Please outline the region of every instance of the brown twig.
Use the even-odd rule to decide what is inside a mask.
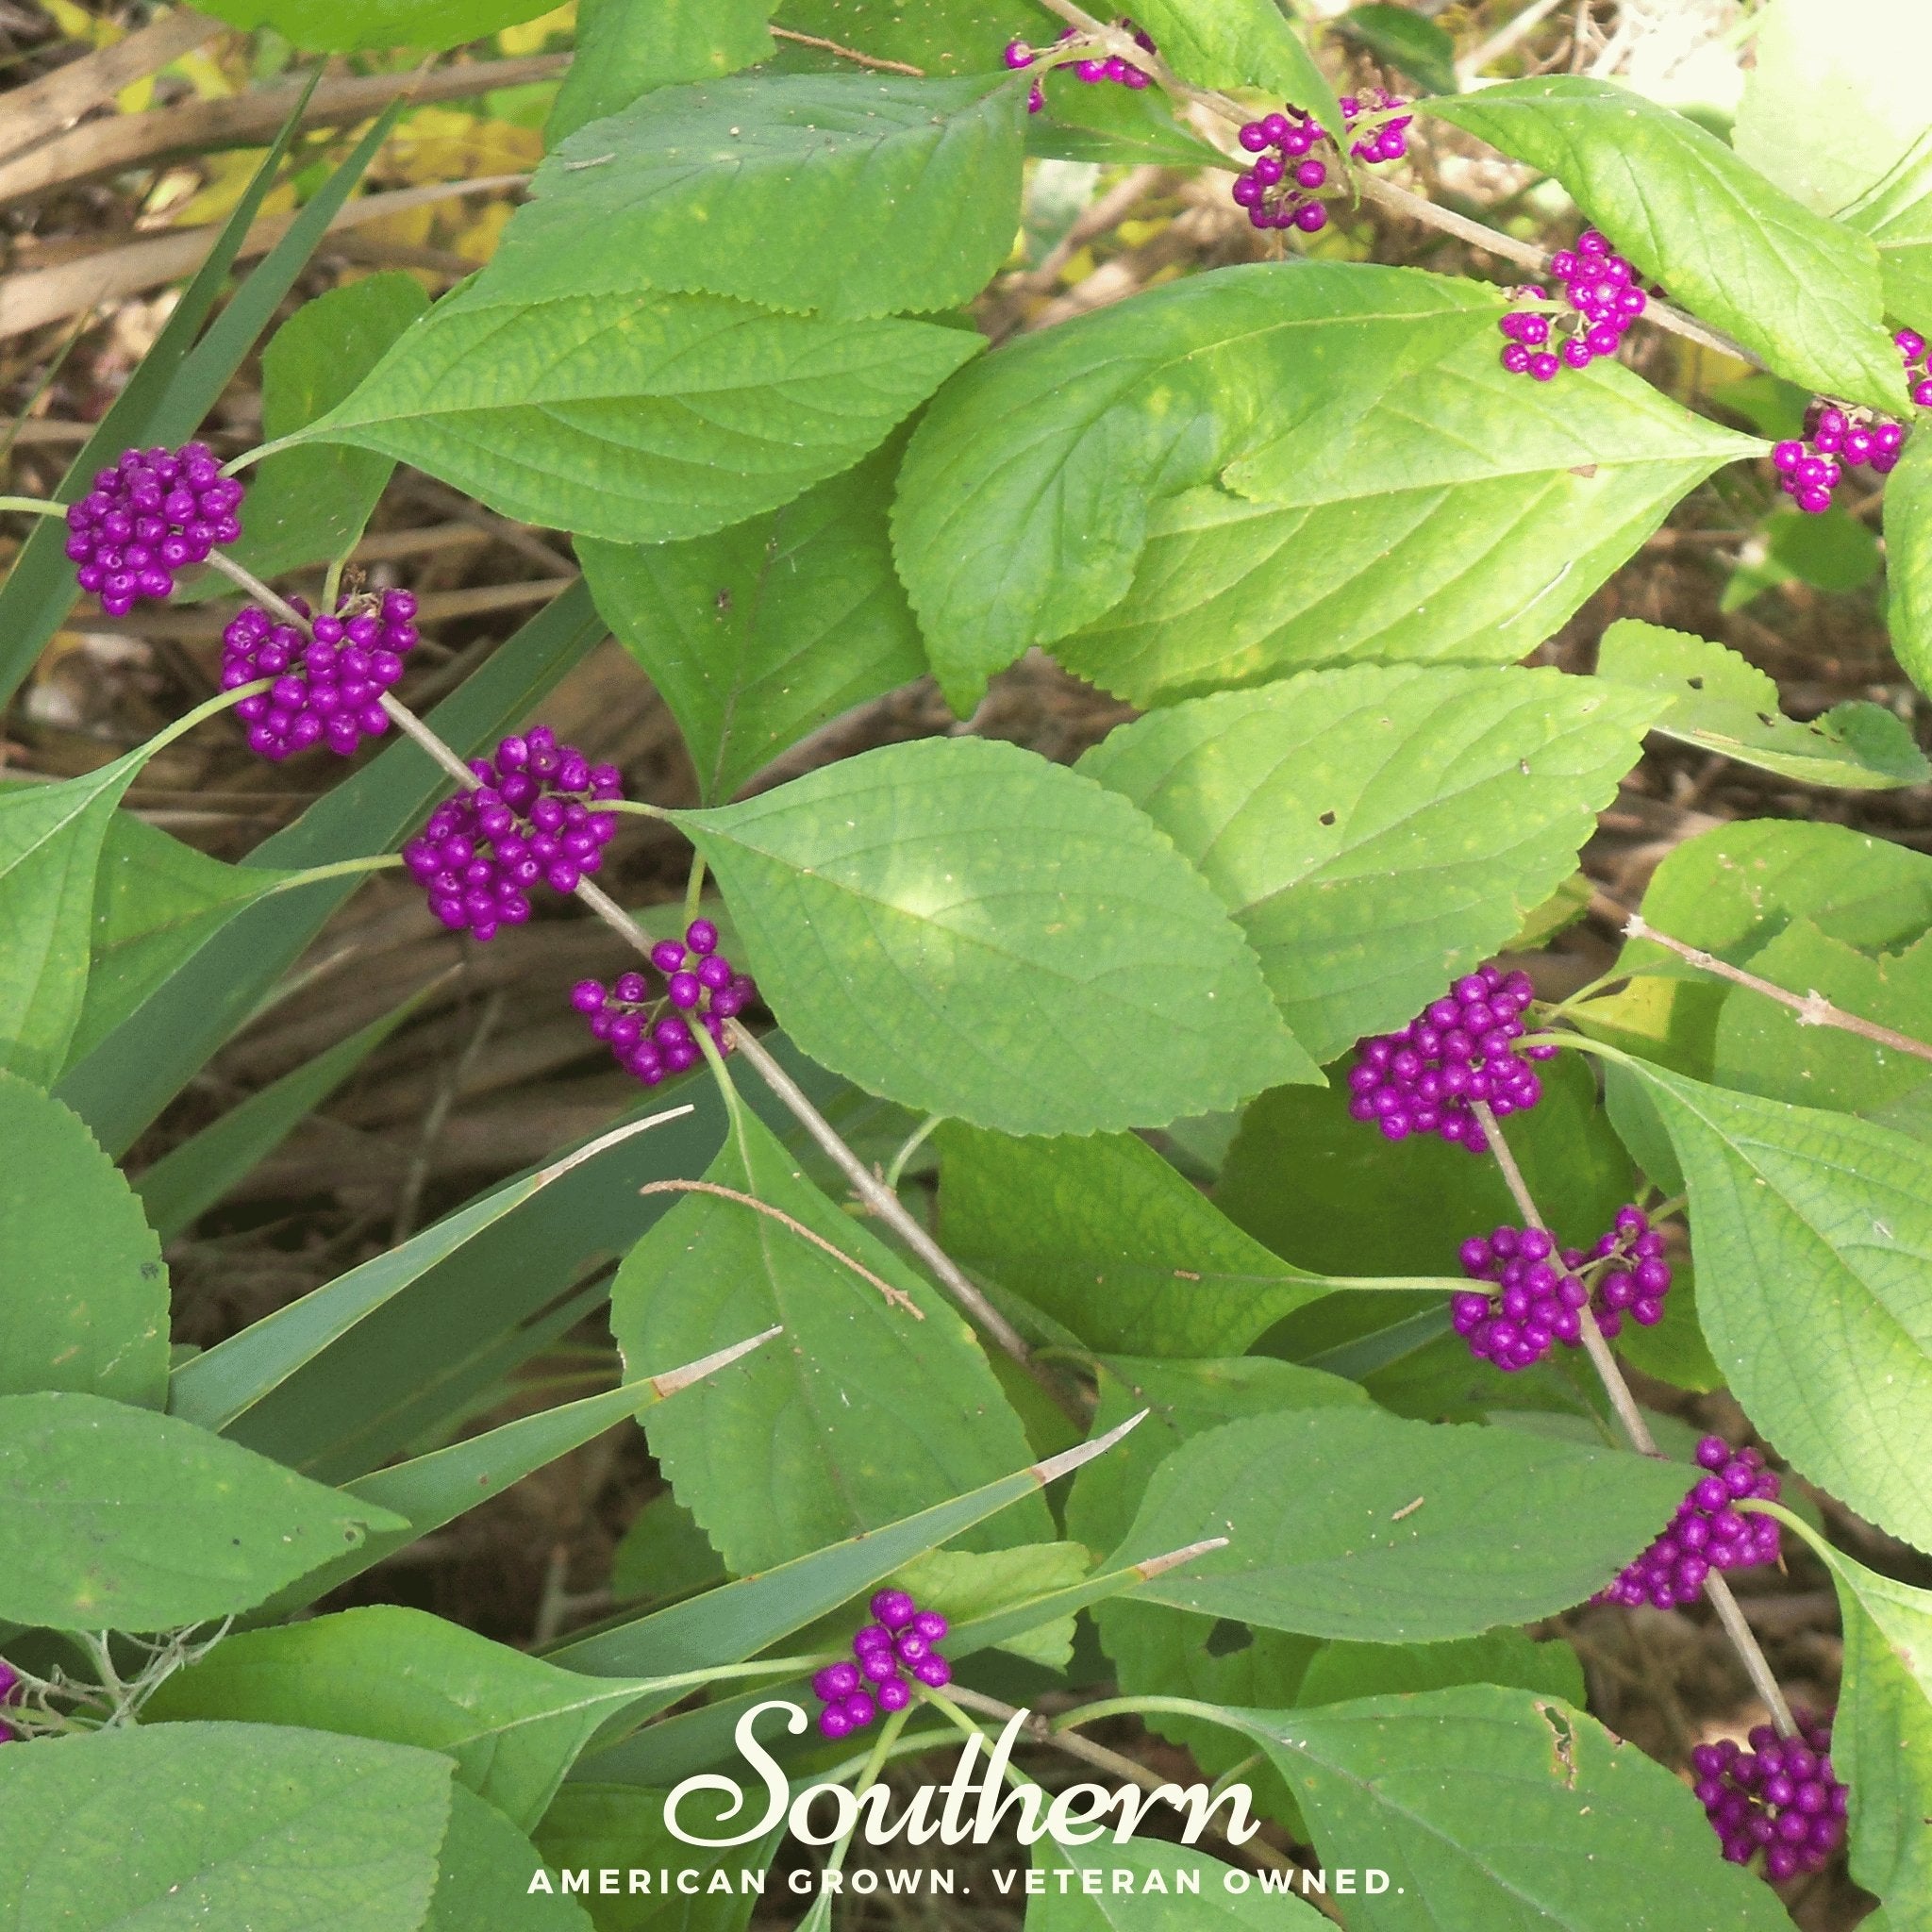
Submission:
[[[866,54],[830,40],[800,32],[774,25],[770,30],[774,38],[824,51],[842,59],[871,70],[892,73],[913,77],[925,77],[925,70],[909,64]]]
[[[1822,1025],[1839,1029],[1924,1060],[1932,1061],[1932,1045],[1844,1010],[1814,989],[1802,996],[1653,927],[1638,913],[1630,913],[1623,929],[1629,939],[1652,941],[1694,966],[1775,1002],[1797,1013],[1799,1025]]]
[[[891,1306],[902,1308],[923,1322],[924,1315],[908,1294],[886,1281],[840,1249],[837,1245],[779,1208],[749,1193],[702,1179],[669,1178],[648,1183],[638,1191],[645,1196],[665,1192],[702,1193],[728,1200],[751,1208],[774,1221],[830,1256],[877,1289]]]

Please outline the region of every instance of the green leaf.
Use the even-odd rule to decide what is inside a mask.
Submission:
[[[941,1240],[957,1259],[993,1277],[1093,1348],[1157,1357],[1201,1357],[1242,1352],[1287,1312],[1334,1290],[1358,1284],[1309,1275],[1283,1261],[1236,1225],[1160,1156],[1134,1134],[1020,1141],[950,1123],[938,1131],[941,1156]]]
[[[553,148],[582,126],[616,112],[651,89],[716,78],[769,58],[774,46],[767,25],[771,0],[660,0],[645,8],[625,0],[579,0],[574,57],[546,125],[546,140]]]
[[[1027,335],[948,385],[913,435],[894,512],[894,551],[945,695],[961,711],[977,702],[989,677],[1033,644],[1050,645],[1103,615],[1127,593],[1158,502],[1213,480],[1235,458],[1313,418],[1340,431],[1402,381],[1495,319],[1490,291],[1410,271],[1354,264],[1256,264],[1174,282],[1055,329]]]
[[[1154,1839],[1111,1842],[1108,1825],[1070,1826],[1064,1842],[1053,1836],[1041,1837],[1032,1850],[1034,1868],[1041,1873],[1047,1889],[1030,1897],[1024,1921],[1025,1932],[1320,1932],[1326,1922],[1310,1905],[1284,1893],[1298,1876],[1294,1872],[1241,1873],[1257,1887],[1237,1892],[1225,1881],[1236,1869],[1202,1853]],[[1101,1839],[1097,1843],[1080,1843],[1072,1837],[1074,1829]],[[1076,1821],[1084,1814],[1076,1804],[1069,1815]],[[1124,1889],[1116,1874],[1132,1874]]]
[[[1494,1163],[1433,1137],[1416,1136],[1395,1145],[1348,1115],[1346,1083],[1337,1079],[1324,1091],[1281,1088],[1258,1098],[1244,1114],[1214,1198],[1229,1218],[1276,1253],[1302,1267],[1334,1275],[1357,1268],[1382,1276],[1456,1273],[1461,1241],[1515,1218],[1512,1201]],[[1588,1068],[1564,1055],[1541,1068],[1545,1095],[1533,1110],[1510,1121],[1509,1142],[1530,1187],[1566,1244],[1589,1246],[1610,1226],[1616,1208],[1635,1198],[1632,1164],[1600,1108]],[[1385,1315],[1389,1310],[1363,1303],[1365,1314]]]
[[[1063,23],[1031,0],[781,0],[776,11],[777,24],[796,34],[813,36],[823,44],[813,48],[781,41],[781,61],[816,71],[849,71],[850,62],[833,48],[858,49],[874,58],[896,61],[940,76],[999,68],[1004,45],[1016,36],[1041,46],[1051,42]]]
[[[613,1595],[618,1601],[681,1597],[724,1580],[724,1564],[693,1517],[668,1490],[652,1499],[632,1522],[613,1553],[610,1583]]]
[[[563,1671],[417,1609],[384,1605],[355,1608],[290,1625],[232,1634],[197,1663],[167,1679],[143,1710],[143,1723],[208,1719],[345,1734],[420,1747],[455,1759],[458,1781],[524,1831],[536,1825],[572,1762],[597,1726],[633,1695],[630,1686]]]
[[[1932,1593],[1873,1572],[1831,1546],[1797,1514],[1780,1507],[1772,1511],[1807,1541],[1830,1570],[1841,1614],[1844,1650],[1839,1701],[1832,1720],[1831,1755],[1835,1772],[1850,1787],[1852,1807],[1850,1866],[1854,1880],[1884,1900],[1888,1922],[1902,1930],[1932,1909]]]
[[[1208,88],[1258,87],[1307,110],[1329,129],[1340,130],[1343,120],[1333,91],[1310,53],[1273,0],[1141,0],[1133,18],[1154,40],[1164,60],[1183,78]]]
[[[1074,1589],[1084,1582],[1092,1561],[1091,1551],[1077,1543],[1054,1541],[984,1552],[935,1550],[904,1566],[891,1580],[913,1594],[922,1607],[944,1614],[955,1630]],[[1065,1671],[1072,1663],[1074,1620],[1071,1613],[1041,1620],[993,1646],[1055,1671]]]
[[[0,1254],[5,1254],[7,1345],[0,1353],[0,1396],[48,1391],[77,1391],[154,1408],[165,1405],[168,1386],[168,1281],[158,1241],[127,1184],[74,1112],[14,1076],[0,1072],[0,1145],[8,1151],[0,1169]]]
[[[356,1073],[371,1053],[414,1012],[431,987],[425,987],[370,1024],[250,1096],[143,1170],[134,1186],[148,1219],[162,1241],[173,1241],[279,1146],[297,1125]]]
[[[440,50],[481,38],[551,10],[542,0],[217,0],[207,10],[242,28],[269,27],[302,48],[344,53],[364,48],[409,47]]]
[[[267,1726],[213,1724],[128,1727],[45,1740],[5,1754],[0,1769],[0,1912],[10,1924],[75,1932],[121,1932],[127,1927],[245,1926],[252,1932],[416,1932],[428,1906],[451,1807],[451,1765],[430,1753],[364,1740]]]
[[[42,1087],[50,1086],[65,1062],[84,1005],[97,868],[113,809],[140,769],[140,754],[132,754],[82,776],[58,783],[9,788],[0,793],[0,916],[8,941],[0,959],[0,1071],[11,1071]]]
[[[974,333],[898,319],[841,323],[774,312],[719,296],[658,293],[495,302],[480,283],[434,306],[345,401],[297,436],[301,443],[344,441],[418,465],[511,517],[619,541],[658,541],[702,535],[774,508],[856,462],[982,345]]]
[[[1763,11],[1732,133],[1733,145],[1743,159],[1807,206],[1827,216],[1844,208],[1889,175],[1932,121],[1920,77],[1932,55],[1932,21],[1917,8],[1900,8],[1887,0],[1779,0]]]
[[[734,1574],[744,1575],[891,1521],[991,1479],[1025,1457],[1025,1438],[963,1318],[871,1231],[825,1200],[758,1118],[741,1109],[707,1181],[757,1198],[798,1222],[888,1284],[911,1306],[891,1306],[877,1287],[791,1228],[738,1202],[698,1193],[679,1204],[627,1256],[611,1291],[611,1325],[628,1364],[689,1359],[780,1323],[783,1338],[740,1368],[711,1380],[651,1420],[647,1431],[657,1461]],[[1004,1527],[1034,1541],[1051,1533],[1038,1507]]]
[[[1377,1410],[1327,1409],[1237,1421],[1181,1445],[1157,1471],[1116,1561],[1224,1535],[1230,1545],[1146,1584],[1141,1599],[1297,1633],[1400,1643],[1462,1637],[1551,1614],[1587,1599],[1655,1537],[1685,1492],[1681,1468],[1497,1429],[1406,1422]],[[1524,1524],[1564,1525],[1563,1535],[1524,1535]]]
[[[1840,592],[1859,589],[1877,577],[1879,563],[1878,542],[1870,529],[1842,507],[1835,507],[1817,516],[1787,507],[1765,520],[1764,532],[1770,566],[1822,590]]]
[[[1455,93],[1460,89],[1455,62],[1455,40],[1435,21],[1404,6],[1386,4],[1386,0],[1370,0],[1370,4],[1355,6],[1335,23],[1336,31],[1412,76],[1424,90],[1434,93]]]
[[[946,737],[876,749],[724,809],[675,814],[720,880],[763,993],[804,1052],[877,1094],[1010,1133],[1080,1133],[1163,1122],[1232,1105],[1267,1083],[1313,1077],[1316,1070],[1272,1011],[1253,956],[1203,881],[1147,820],[1117,793],[1009,743]]]
[[[582,1906],[558,1894],[530,1890],[533,1874],[542,1862],[528,1838],[503,1814],[458,1784],[453,1790],[449,1828],[441,1849],[437,1885],[422,1932],[471,1932],[487,1924],[491,1932],[591,1932],[593,1922]]]
[[[1921,139],[1884,180],[1839,219],[1868,236],[1878,249],[1887,307],[1894,314],[1918,324],[1932,320],[1932,133]]]
[[[1537,1643],[1516,1629],[1501,1628],[1469,1639],[1426,1644],[1387,1645],[1338,1640],[1324,1643],[1310,1660],[1297,1691],[1296,1706],[1303,1708],[1340,1703],[1364,1696],[1414,1693],[1475,1683],[1513,1686],[1582,1706],[1587,1696],[1583,1671],[1575,1652],[1560,1639]]]
[[[919,633],[892,566],[886,517],[899,453],[891,445],[766,517],[683,543],[623,545],[580,539],[576,550],[600,611],[672,708],[693,760],[704,803],[726,800],[758,771],[837,714],[922,675],[926,668]]]
[[[1575,869],[1578,851],[1636,758],[1660,700],[1554,672],[1360,666],[1192,701],[1122,727],[1082,758],[1078,769],[1137,803],[1204,874],[1251,941],[1283,1017],[1317,1060],[1326,1061],[1357,1038],[1402,1024],[1517,931],[1526,915]]]
[[[188,959],[243,909],[273,891],[291,874],[268,868],[230,865],[206,855],[123,810],[110,814],[96,867],[86,992],[64,1064],[72,1067],[92,1052]]]
[[[1782,716],[1776,681],[1723,644],[1632,618],[1612,623],[1599,642],[1597,678],[1669,697],[1670,707],[1652,727],[1660,734],[1800,781],[1860,791],[1923,783],[1932,773],[1905,722],[1880,705],[1856,701],[1843,702],[1807,724]]]
[[[1698,124],[1610,83],[1574,75],[1509,82],[1454,99],[1430,101],[1427,108],[1528,165],[1557,176],[1588,216],[1643,275],[1667,285],[1674,299],[1763,358],[1773,369],[1821,391],[1899,414],[1906,402],[1899,355],[1885,332],[1876,251],[1862,236],[1821,217],[1777,188]]]
[[[1191,168],[1227,166],[1224,157],[1176,119],[1171,100],[1155,87],[1138,91],[1115,86],[1083,85],[1062,73],[1062,78],[1041,81],[1046,103],[1039,113],[1028,113],[1024,132],[1028,156],[1114,165],[1124,164]]]
[[[1908,438],[1898,465],[1886,481],[1885,524],[1889,599],[1887,616],[1894,653],[1901,666],[1922,690],[1932,690],[1932,436],[1919,435]]]
[[[762,1873],[784,1836],[783,1824],[760,1842],[738,1848],[692,1847],[673,1837],[662,1820],[666,1790],[573,1780],[559,1792],[535,1835],[542,1857],[553,1869],[629,1869],[690,1871],[697,1874],[698,1887],[691,1894],[591,1895],[586,1904],[598,1932],[742,1932],[758,1897],[741,1889],[740,1873]],[[705,1821],[697,1827],[706,1835],[728,1836],[732,1824],[715,1825],[704,1816],[705,1796],[699,1793],[680,1815]],[[704,1890],[714,1871],[729,1873],[733,1890],[716,1894]]]
[[[80,1392],[0,1396],[0,1617],[58,1629],[149,1631],[201,1622],[251,1607],[289,1581],[363,1541],[366,1532],[402,1527],[391,1513],[321,1486],[178,1420]]]
[[[429,304],[414,275],[390,271],[336,288],[301,306],[273,337],[262,353],[262,441],[280,440],[308,425],[345,399]],[[241,542],[228,548],[231,557],[263,578],[310,563],[345,555],[359,538],[394,468],[391,458],[343,445],[318,445],[286,450],[264,459],[250,477]],[[225,579],[210,576],[204,588],[228,590]]]
[[[1154,503],[1133,583],[1112,609],[1053,647],[1067,667],[1141,705],[1318,666],[1367,659],[1508,664],[1554,633],[1641,546],[1683,494],[1724,462],[1764,453],[1762,444],[1688,412],[1625,369],[1600,362],[1524,397],[1521,380],[1499,369],[1488,332],[1408,376],[1338,435],[1320,420],[1234,467],[1225,488],[1183,489]]]
[[[1265,1750],[1294,1791],[1325,1864],[1345,1862],[1390,1873],[1390,1890],[1351,1906],[1350,1924],[1360,1932],[1492,1932],[1551,1925],[1568,1932],[1633,1932],[1636,1927],[1697,1926],[1701,1932],[1778,1932],[1790,1923],[1775,1894],[1760,1880],[1714,1856],[1710,1828],[1690,1792],[1673,1774],[1572,1706],[1524,1690],[1466,1686],[1283,1713],[1229,1710],[1222,1715]]]
[[[837,75],[767,75],[659,89],[566,141],[536,174],[530,203],[515,214],[473,298],[495,302],[658,291],[702,292],[840,320],[952,308],[976,295],[1009,252],[1019,214],[1026,82],[1004,72],[943,81],[848,71]]]
[[[1922,1548],[1932,1550],[1932,1500],[1922,1475],[1932,1450],[1932,1305],[1924,1291],[1932,1253],[1932,1147],[1863,1120],[1730,1092],[1630,1059],[1664,1119],[1688,1185],[1702,1326],[1733,1392],[1757,1427],[1803,1473],[1870,1520]]]

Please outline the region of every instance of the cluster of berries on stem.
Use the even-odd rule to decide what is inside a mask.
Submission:
[[[1541,1096],[1541,1080],[1527,1061],[1548,1059],[1556,1050],[1548,1044],[1527,1047],[1519,1058],[1513,1043],[1525,1033],[1521,1015],[1534,998],[1532,983],[1524,972],[1505,973],[1492,962],[1465,976],[1399,1032],[1361,1040],[1348,1080],[1352,1117],[1375,1124],[1391,1141],[1432,1132],[1480,1156],[1488,1143],[1471,1105],[1484,1101],[1498,1118],[1532,1108]]]
[[[1697,1796],[1721,1840],[1725,1860],[1745,1866],[1761,1849],[1766,1877],[1777,1883],[1822,1869],[1845,1838],[1849,1790],[1835,1774],[1830,1757],[1831,1720],[1798,1716],[1798,1736],[1781,1739],[1770,1724],[1756,1726],[1748,1734],[1749,1752],[1730,1740],[1695,1747],[1690,1755]]]
[[[608,1043],[617,1063],[649,1088],[695,1065],[702,1055],[691,1025],[702,1024],[723,1054],[731,1050],[726,1023],[756,998],[756,983],[739,973],[717,949],[720,934],[710,920],[699,919],[689,924],[683,941],[668,940],[654,944],[649,958],[664,981],[663,992],[654,995],[643,973],[625,972],[609,986],[590,978],[573,988],[572,1004],[587,1020],[592,1036]]]
[[[1083,58],[1073,65],[1079,81],[1091,85],[1112,83],[1139,92],[1151,85],[1151,75],[1120,55]],[[1015,71],[1027,69],[1051,49],[1037,49],[1018,38],[1008,42],[1004,51],[1005,66]],[[1150,55],[1158,51],[1152,39],[1129,19],[1121,19],[1116,25]],[[1040,113],[1046,104],[1042,84],[1037,80],[1028,92],[1028,113]],[[1080,30],[1069,25],[1057,38],[1059,44],[1076,37]]]
[[[103,611],[112,617],[125,616],[139,600],[164,600],[173,593],[178,571],[205,562],[216,545],[235,542],[242,533],[238,515],[244,486],[224,476],[208,446],[192,441],[174,451],[163,447],[125,451],[116,464],[98,473],[89,492],[68,509],[66,550],[80,589],[98,594]]]
[[[1639,286],[1631,262],[1613,252],[1607,238],[1595,229],[1585,229],[1572,248],[1554,255],[1550,271],[1562,287],[1569,313],[1553,316],[1535,309],[1512,308],[1497,325],[1507,341],[1500,358],[1504,370],[1541,381],[1552,380],[1561,368],[1582,369],[1599,358],[1614,358],[1625,332],[1645,310],[1649,298]],[[1530,284],[1515,291],[1520,301],[1543,302],[1550,300],[1546,288]]]
[[[622,795],[621,776],[613,765],[593,765],[573,746],[559,743],[548,726],[503,739],[492,758],[474,760],[469,768],[479,783],[437,807],[421,835],[404,846],[404,862],[426,891],[431,909],[444,925],[487,942],[502,925],[522,924],[530,917],[530,893],[542,884],[564,895],[601,866],[603,849],[616,830],[616,817],[594,807]]]
[[[1815,401],[1807,408],[1802,438],[1782,440],[1774,446],[1773,460],[1781,491],[1792,497],[1799,510],[1817,515],[1830,508],[1834,494],[1853,467],[1864,466],[1882,476],[1897,465],[1905,436],[1903,425],[1867,410],[1835,403]]]
[[[1928,345],[1925,338],[1916,330],[1902,327],[1895,333],[1894,341],[1905,361],[1907,377],[1913,404],[1919,408],[1932,409],[1932,355],[1928,355]]]
[[[1696,1601],[1711,1571],[1724,1572],[1779,1561],[1781,1547],[1778,1523],[1769,1516],[1740,1511],[1734,1505],[1747,1498],[1777,1500],[1781,1482],[1754,1447],[1734,1452],[1720,1437],[1707,1436],[1697,1444],[1696,1460],[1703,1474],[1678,1507],[1670,1524],[1594,1601],[1634,1607],[1647,1605],[1665,1610]]]
[[[1331,138],[1318,122],[1292,106],[1244,124],[1237,134],[1241,147],[1256,158],[1237,177],[1230,193],[1257,229],[1293,227],[1306,234],[1319,233],[1327,224],[1327,208],[1315,195],[1329,185],[1330,166],[1313,151]],[[1407,130],[1413,117],[1397,116],[1351,142],[1349,152],[1368,164],[1407,158]],[[1374,91],[1361,97],[1343,96],[1344,142],[1356,133],[1356,122],[1364,114],[1381,114],[1407,105],[1403,98]]]
[[[823,1705],[817,1723],[822,1735],[836,1741],[868,1726],[879,1712],[895,1713],[908,1707],[914,1693],[901,1669],[926,1688],[939,1690],[951,1681],[951,1668],[934,1647],[947,1636],[948,1622],[941,1612],[920,1609],[912,1596],[903,1590],[885,1589],[872,1597],[869,1607],[875,1622],[860,1628],[852,1639],[853,1661],[841,1661],[819,1671],[812,1678],[812,1690]]]
[[[244,606],[223,631],[222,688],[231,691],[266,677],[275,680],[269,691],[251,694],[236,703],[236,714],[247,725],[249,749],[273,762],[321,744],[342,758],[354,754],[365,738],[383,734],[390,722],[380,700],[403,676],[405,656],[418,641],[414,594],[400,590],[341,598],[333,614],[315,618],[308,632],[256,606]],[[291,606],[306,619],[309,607],[298,597]]]
[[[1619,1336],[1625,1314],[1641,1326],[1655,1326],[1663,1317],[1664,1302],[1674,1276],[1665,1257],[1666,1241],[1662,1233],[1651,1227],[1647,1217],[1633,1204],[1618,1210],[1612,1229],[1598,1240],[1588,1256],[1565,1250],[1565,1264],[1589,1268],[1596,1273],[1590,1304],[1599,1330],[1608,1340]]]

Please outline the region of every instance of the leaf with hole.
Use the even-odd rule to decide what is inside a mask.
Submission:
[[[1120,795],[1017,746],[973,738],[941,738],[875,749],[728,808],[674,815],[710,865],[739,920],[750,969],[790,1034],[806,1053],[874,1093],[1010,1133],[1082,1133],[1167,1121],[1232,1105],[1267,1083],[1315,1077],[1315,1068],[1271,1009],[1256,959],[1208,888],[1159,830]]]
[[[820,1195],[760,1121],[741,1108],[706,1180],[766,1203],[830,1244],[845,1260],[741,1202],[700,1193],[679,1203],[627,1256],[611,1291],[611,1327],[629,1365],[689,1359],[780,1323],[785,1332],[749,1361],[722,1374],[650,1418],[646,1431],[658,1464],[735,1574],[761,1571],[853,1534],[871,1530],[992,1478],[1026,1457],[1025,1437],[962,1317],[865,1227]],[[1001,1540],[1042,1541],[1050,1528],[1037,1505],[1000,1524]],[[848,1262],[887,1283],[894,1302]]]
[[[1191,701],[1122,727],[1081,759],[1079,770],[1134,800],[1200,869],[1249,937],[1286,1021],[1317,1060],[1328,1060],[1357,1038],[1403,1024],[1515,933],[1528,913],[1574,871],[1579,849],[1632,764],[1661,699],[1553,672],[1359,666]]]
[[[1002,72],[941,81],[850,72],[839,75],[765,75],[657,89],[563,142],[542,166],[476,287],[476,297],[496,302],[659,291],[704,292],[839,320],[951,308],[978,293],[1008,252],[1019,211],[1026,83]]]
[[[1865,238],[1819,215],[1773,184],[1703,126],[1623,87],[1580,75],[1555,75],[1511,82],[1428,104],[1426,109],[1561,181],[1587,215],[1641,274],[1666,285],[1676,302],[1761,357],[1773,370],[1821,391],[1898,414],[1907,405],[1899,356],[1882,325],[1883,300],[1876,250]]]

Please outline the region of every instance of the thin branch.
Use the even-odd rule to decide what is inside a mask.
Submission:
[[[1788,1703],[1764,1655],[1722,1575],[1714,1569],[1707,1573],[1703,1590],[1781,1736],[1795,1736],[1796,1726]],[[1612,1354],[1596,1324],[1592,1312],[1587,1306],[1578,1311],[1583,1342],[1634,1449],[1655,1457],[1661,1453]],[[1470,1104],[1525,1224],[1549,1233],[1490,1107],[1479,1100]]]
[[[909,1296],[847,1255],[833,1242],[777,1208],[747,1192],[701,1179],[673,1178],[651,1182],[639,1189],[641,1196],[668,1192],[703,1193],[738,1203],[772,1219],[827,1254],[879,1291],[890,1305],[902,1308],[923,1322],[924,1315]]]
[[[796,31],[774,25],[770,29],[774,37],[825,52],[842,59],[871,70],[892,73],[912,77],[925,77],[925,71],[913,65],[866,54],[830,40]]]
[[[1926,1061],[1932,1061],[1932,1045],[1841,1009],[1815,989],[1801,996],[1652,926],[1639,913],[1631,913],[1624,928],[1628,938],[1654,941],[1696,967],[1780,1004],[1797,1013],[1799,1025],[1827,1025]]]

